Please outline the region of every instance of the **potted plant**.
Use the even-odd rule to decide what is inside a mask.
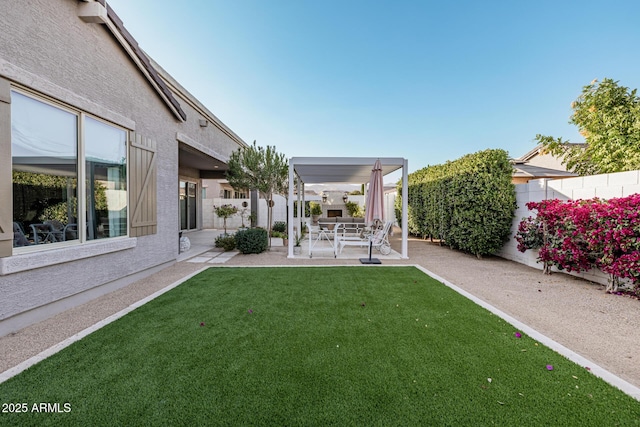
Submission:
[[[320,204],[313,201],[309,203],[310,207],[310,211],[312,218],[312,224],[317,226],[319,217],[322,215],[322,208]]]
[[[293,251],[294,255],[300,255],[301,253],[301,244],[303,237],[303,235],[301,234],[296,234],[295,237],[294,246]]]

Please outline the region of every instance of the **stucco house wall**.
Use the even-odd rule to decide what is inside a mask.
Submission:
[[[157,233],[138,237],[122,237],[97,240],[70,246],[45,248],[34,252],[14,254],[0,258],[0,336],[127,284],[175,262],[178,252],[178,175],[191,176],[200,182],[201,173],[199,167],[179,166],[179,145],[189,146],[204,159],[214,156],[222,165],[232,151],[244,143],[221,123],[213,124],[216,118],[189,94],[180,93],[181,87],[169,85],[187,117],[181,120],[144,75],[123,47],[103,24],[85,22],[78,17],[78,9],[88,2],[73,0],[5,0],[0,6],[0,80],[78,109],[155,140],[157,144]],[[3,151],[11,147],[11,141],[3,138],[0,142]],[[161,69],[160,73],[168,82],[170,77]],[[201,120],[208,120],[209,126],[201,127]],[[6,227],[9,218],[0,218]]]

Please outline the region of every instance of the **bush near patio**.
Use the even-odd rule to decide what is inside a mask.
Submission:
[[[236,244],[235,235],[224,234],[219,236],[215,240],[215,247],[224,249],[224,251],[230,251],[236,248]]]
[[[464,156],[457,160],[440,165],[426,167],[409,175],[408,200],[408,231],[412,234],[438,240],[454,249],[458,249],[474,254],[479,257],[496,253],[501,248],[508,237],[516,206],[515,190],[511,180],[513,170],[506,151],[497,149],[491,149]],[[400,221],[401,197],[396,197],[396,215]],[[401,183],[398,183],[398,194],[401,194]]]
[[[241,230],[236,233],[235,237],[237,249],[244,254],[258,254],[264,252],[268,246],[268,234],[267,230],[260,228],[250,228],[252,229]]]
[[[282,221],[275,221],[272,226],[272,231],[275,232],[283,233],[286,232],[286,222]]]
[[[515,237],[518,242],[518,248],[522,253],[529,249],[539,249],[538,259],[544,263],[544,271],[548,274],[550,265],[569,272],[579,272],[597,268],[610,275],[607,291],[617,292],[620,279],[628,279],[632,283],[635,295],[640,295],[640,194],[635,194],[627,197],[604,200],[596,198],[587,200],[563,201],[557,199],[526,203],[527,207],[538,212],[535,217],[524,218],[520,223]]]

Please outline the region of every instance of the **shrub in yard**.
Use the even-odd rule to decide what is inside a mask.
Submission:
[[[230,251],[236,248],[236,240],[234,235],[223,234],[223,235],[218,236],[215,240],[215,247],[219,248],[223,248],[226,251]]]
[[[522,253],[529,249],[539,249],[538,260],[543,262],[545,272],[549,272],[549,266],[554,266],[560,270],[580,272],[594,268],[598,268],[610,276],[608,291],[617,291],[617,287],[621,279],[627,279],[633,284],[635,293],[640,296],[640,193],[625,197],[606,200],[598,199],[563,201],[557,199],[526,203],[529,209],[537,211],[537,215],[522,219],[515,238],[518,242],[518,248]]]
[[[268,235],[267,230],[260,228],[253,228],[244,230],[238,231],[235,236],[237,249],[244,254],[250,254],[254,253],[256,254],[264,252],[268,246]]]
[[[416,235],[438,239],[453,248],[472,253],[478,256],[497,253],[508,237],[516,205],[514,187],[511,182],[512,168],[506,150],[484,150],[441,165],[431,166],[417,171],[409,175],[408,200],[408,231]],[[396,197],[396,213],[400,214],[401,197]],[[398,184],[398,194],[401,194],[401,184]]]
[[[276,221],[273,223],[272,230],[272,231],[277,232],[283,233],[286,232],[286,223],[283,221]]]

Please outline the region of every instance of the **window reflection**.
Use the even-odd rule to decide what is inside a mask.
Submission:
[[[77,115],[14,92],[12,96],[12,142],[14,247],[78,239],[77,225]]]
[[[97,120],[87,117],[85,121],[85,148],[87,208],[86,214],[88,229],[87,240],[122,236],[127,235],[126,147],[126,132]]]

